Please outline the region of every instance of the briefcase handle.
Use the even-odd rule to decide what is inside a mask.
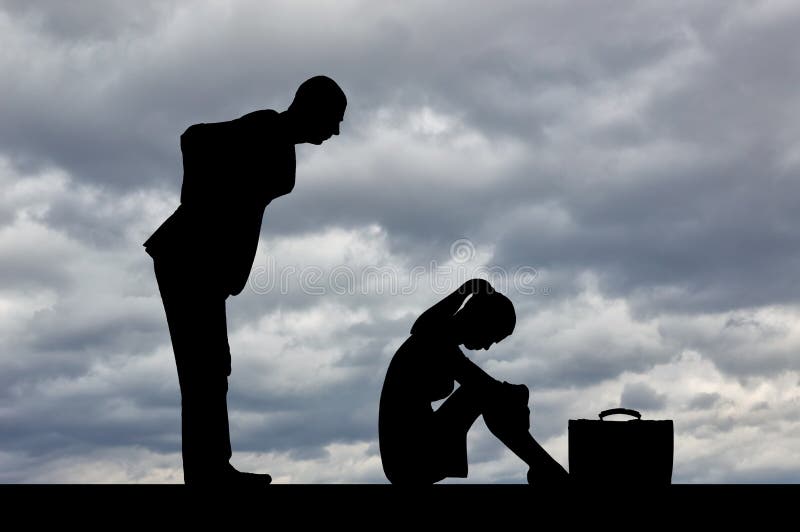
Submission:
[[[599,417],[602,421],[604,417],[611,415],[618,414],[622,414],[629,415],[638,419],[641,419],[641,413],[635,410],[623,408],[613,408],[606,410],[602,411],[599,415]]]

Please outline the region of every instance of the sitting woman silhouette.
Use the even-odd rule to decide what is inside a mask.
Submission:
[[[458,347],[463,344],[467,349],[487,349],[513,332],[516,320],[513,304],[508,298],[494,291],[486,280],[472,279],[421,315],[411,329],[411,335],[397,351],[388,368],[381,395],[379,413],[379,443],[384,472],[392,484],[431,484],[448,477],[466,478],[468,473],[466,442],[468,430],[481,414],[489,430],[529,466],[527,477],[529,483],[561,483],[567,481],[569,474],[536,441],[529,432],[528,387],[495,380],[465,356]],[[444,403],[434,412],[431,403],[445,398]],[[460,387],[453,391],[456,380]]]

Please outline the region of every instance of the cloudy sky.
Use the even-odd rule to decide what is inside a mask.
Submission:
[[[567,467],[567,422],[619,405],[640,409],[645,418],[675,420],[675,482],[799,482],[800,470],[800,117],[799,4],[787,1],[548,1],[372,2],[236,1],[4,0],[0,10],[0,482],[181,482],[179,391],[166,322],[149,256],[140,245],[177,206],[182,174],[178,137],[191,123],[227,120],[260,108],[286,109],[300,81],[324,73],[339,81],[350,101],[341,134],[320,147],[298,146],[297,187],[268,207],[249,287],[227,303],[233,364],[229,400],[235,466],[272,474],[276,482],[385,482],[377,446],[377,404],[386,367],[418,314],[468,277],[487,277],[515,303],[518,319],[515,334],[490,350],[465,353],[497,378],[532,387],[533,435]],[[480,419],[470,435],[470,482],[525,482],[526,466],[491,436]]]

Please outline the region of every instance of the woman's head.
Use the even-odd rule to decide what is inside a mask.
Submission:
[[[516,322],[516,316],[513,304],[506,296],[496,292],[488,293],[479,293],[470,297],[462,308],[454,315],[459,342],[469,349],[488,349],[492,344],[500,341],[512,333]]]

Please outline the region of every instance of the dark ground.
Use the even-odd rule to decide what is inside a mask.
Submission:
[[[406,490],[390,485],[274,485],[257,491],[199,490],[180,485],[0,485],[0,515],[16,524],[6,530],[38,529],[42,526],[77,529],[95,528],[109,530],[136,528],[160,529],[167,526],[180,530],[187,527],[270,530],[278,527],[304,530],[308,528],[390,530],[449,530],[454,527],[472,529],[486,524],[490,530],[549,530],[557,527],[607,529],[661,530],[665,527],[694,529],[751,523],[759,530],[795,529],[800,503],[800,485],[674,485],[663,488],[623,488],[608,486],[586,489],[549,490],[522,485],[440,485],[426,489]]]

